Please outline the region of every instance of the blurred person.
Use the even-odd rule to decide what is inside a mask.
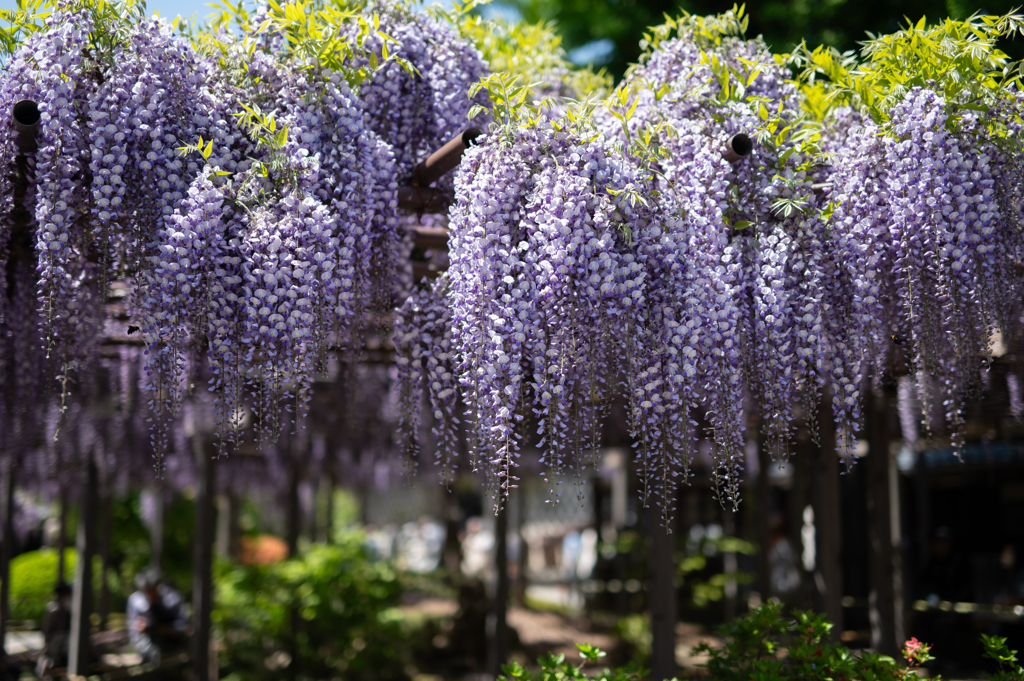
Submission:
[[[929,669],[935,672],[950,676],[958,674],[965,666],[969,666],[976,634],[972,628],[970,615],[950,609],[939,609],[942,602],[970,602],[974,600],[972,572],[967,558],[956,546],[952,532],[948,527],[940,526],[935,530],[930,547],[930,554],[919,581],[919,598],[927,602],[931,609],[915,614],[915,636],[933,645],[935,650],[940,650],[944,653],[928,665]]]
[[[972,597],[972,583],[970,566],[963,553],[956,549],[951,531],[946,527],[938,527],[934,533],[931,545],[931,553],[920,579],[921,597],[934,607],[941,601],[970,601]]]
[[[797,561],[797,555],[789,541],[785,519],[779,514],[773,514],[770,521],[770,531],[768,557],[771,593],[784,600],[791,597],[798,592],[801,585],[801,578]]]
[[[482,519],[477,517],[467,519],[466,530],[462,540],[463,557],[462,566],[462,571],[464,575],[479,577],[485,579],[490,576],[495,542],[493,533],[485,528]]]
[[[187,647],[186,616],[183,601],[179,592],[162,582],[160,574],[155,568],[145,568],[135,578],[136,592],[128,598],[127,623],[130,641],[146,662],[159,665],[162,657],[169,653],[181,651]]]
[[[66,583],[61,581],[54,587],[54,599],[47,604],[42,626],[44,645],[43,651],[38,660],[36,668],[36,676],[43,678],[49,677],[51,669],[67,666],[71,624],[71,604],[72,588]]]
[[[994,599],[994,604],[1011,606],[1024,605],[1024,569],[1018,569],[1017,552],[1013,543],[1007,543],[1003,548],[1000,555],[1000,576]]]

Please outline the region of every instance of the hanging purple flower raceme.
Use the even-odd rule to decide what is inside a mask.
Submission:
[[[82,49],[92,28],[89,13],[57,11],[46,20],[46,31],[29,38],[11,58],[4,91],[13,101],[3,102],[7,111],[18,100],[29,99],[37,102],[41,119],[37,135],[38,149],[35,155],[35,177],[34,218],[37,223],[36,248],[41,314],[41,334],[46,344],[48,360],[55,373],[66,374],[68,364],[75,352],[75,317],[84,314],[77,299],[85,273],[81,263],[89,240],[78,222],[89,210],[80,186],[88,161],[88,146],[80,113],[95,87],[93,79],[86,72]]]
[[[694,314],[680,321],[680,335],[695,368],[695,394],[706,406],[709,436],[716,445],[714,478],[722,501],[736,503],[743,458],[743,385],[755,396],[769,449],[776,460],[787,456],[797,405],[809,416],[815,413],[825,377],[821,357],[828,349],[819,303],[828,288],[827,251],[814,210],[818,202],[803,164],[807,159],[785,140],[755,146],[752,155],[732,166],[721,157],[727,140],[736,133],[756,134],[769,113],[796,118],[795,91],[762,42],[726,37],[715,44],[681,30],[682,36],[664,41],[631,73],[624,86],[636,108],[626,127],[633,138],[654,126],[666,126],[657,135],[665,156],[658,161],[660,201],[683,220],[694,263],[689,296]],[[622,124],[607,113],[598,117],[601,127],[627,144]],[[732,91],[726,91],[722,73],[730,72]]]
[[[843,262],[843,278],[851,288],[850,341],[864,360],[873,363],[872,373],[876,378],[901,361],[920,377],[918,390],[924,412],[931,413],[933,403],[942,403],[955,444],[962,442],[963,404],[981,388],[992,334],[1008,315],[997,283],[1012,280],[1009,263],[998,257],[1001,223],[992,162],[995,150],[979,136],[957,135],[949,130],[944,100],[929,89],[916,88],[892,112],[893,134],[883,136],[874,125],[865,126],[838,158],[832,179],[838,191],[833,217],[841,250],[836,259]],[[970,115],[959,123],[965,131],[978,124]],[[940,394],[933,394],[929,377],[934,379]]]
[[[401,379],[405,384],[403,416],[407,436],[417,430],[422,365],[427,365],[431,400],[443,426],[454,423],[456,387],[467,404],[469,439],[475,459],[500,497],[513,487],[523,446],[540,447],[547,479],[557,486],[565,474],[580,480],[599,442],[611,400],[619,393],[627,398],[631,431],[637,441],[637,459],[651,493],[665,504],[687,464],[692,434],[689,412],[695,368],[678,331],[693,303],[687,301],[692,277],[685,224],[634,198],[649,190],[649,179],[639,163],[589,131],[542,119],[539,124],[488,136],[479,148],[468,150],[456,177],[457,200],[449,214],[451,267],[441,283],[411,299],[401,311],[396,337]],[[428,358],[432,351],[444,359],[435,369]],[[452,326],[437,336],[438,322]],[[440,430],[446,443],[455,434]]]
[[[452,340],[451,311],[445,304],[449,276],[445,273],[430,285],[417,288],[405,301],[395,314],[394,333],[398,356],[396,360],[400,407],[397,437],[409,461],[415,462],[418,458],[422,408],[421,404],[425,389],[428,396],[431,416],[431,430],[435,443],[435,457],[440,470],[442,485],[453,482],[458,459],[459,391]]]
[[[109,70],[88,104],[89,136],[91,146],[92,222],[95,239],[109,245],[104,254],[104,267],[118,273],[123,267],[135,268],[161,219],[173,213],[199,167],[195,160],[182,158],[176,149],[204,134],[209,138],[207,113],[213,106],[203,90],[202,60],[198,58],[186,40],[172,35],[172,25],[155,17],[133,25],[130,36],[116,50],[112,60],[116,67]]]
[[[482,94],[470,100],[469,88],[490,73],[478,49],[460,36],[452,26],[429,15],[382,3],[369,9],[380,13],[380,31],[398,41],[387,46],[390,53],[404,60],[419,73],[409,73],[399,62],[391,61],[360,85],[359,96],[365,106],[368,126],[394,149],[397,177],[404,182],[410,176],[413,166],[461,132],[469,125],[468,114],[473,104],[486,104],[486,95]],[[363,46],[380,55],[384,39],[372,34]],[[451,180],[446,177],[439,182],[450,187]]]
[[[393,254],[400,239],[396,216],[397,186],[390,148],[367,129],[362,107],[340,74],[314,74],[274,58],[272,40],[261,37],[257,50],[246,53],[242,44],[228,43],[229,57],[235,49],[246,55],[253,89],[271,88],[273,100],[261,102],[262,112],[247,121],[233,116],[233,126],[224,122],[226,106],[245,104],[247,95],[236,83],[212,71],[206,81],[214,92],[206,99],[219,103],[196,118],[211,140],[202,150],[208,164],[158,237],[148,306],[151,349],[151,371],[184,384],[186,358],[205,349],[212,373],[211,389],[219,394],[215,430],[225,446],[237,442],[245,403],[251,396],[256,410],[258,440],[276,443],[286,422],[304,417],[315,375],[326,372],[328,350],[355,351],[372,314],[385,309],[390,302],[389,273],[397,266]],[[167,404],[166,417],[176,413],[174,387],[156,391]],[[314,87],[321,91],[317,97],[305,96]]]

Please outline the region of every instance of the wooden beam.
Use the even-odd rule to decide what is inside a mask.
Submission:
[[[468,128],[433,153],[413,169],[413,186],[427,187],[443,177],[444,175],[458,167],[465,151],[476,144],[478,138],[482,135],[482,131],[476,128]]]
[[[410,229],[413,235],[415,247],[425,249],[442,249],[447,250],[450,231],[446,228],[439,228],[419,226],[415,226]]]

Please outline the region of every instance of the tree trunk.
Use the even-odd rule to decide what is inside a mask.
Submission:
[[[869,536],[869,570],[871,581],[869,596],[869,616],[872,634],[872,647],[881,654],[898,657],[901,645],[905,638],[902,578],[902,556],[900,536],[898,482],[895,460],[890,447],[888,401],[885,396],[877,396],[869,389],[866,395],[864,408],[869,449],[866,465]]]
[[[85,464],[85,485],[82,486],[76,544],[77,556],[72,603],[71,625],[68,660],[68,675],[78,675],[85,676],[89,674],[91,661],[90,638],[91,623],[90,618],[93,606],[93,591],[92,560],[95,550],[95,526],[97,507],[98,471],[91,451]]]
[[[507,545],[508,529],[508,500],[499,508],[495,521],[495,542],[496,580],[492,610],[493,626],[493,633],[491,641],[491,672],[496,678],[501,672],[501,667],[506,663],[508,650],[508,632],[507,615],[509,590]]]
[[[831,640],[838,642],[843,631],[842,588],[842,563],[841,558],[842,544],[839,472],[839,458],[836,451],[836,428],[829,409],[830,395],[826,394],[822,399],[822,408],[819,414],[819,447],[815,450],[812,463],[812,499],[816,528],[816,582],[818,586],[818,610],[825,613],[832,625]]]
[[[196,497],[193,598],[194,626],[191,655],[193,681],[211,681],[210,666],[211,621],[213,590],[212,586],[214,529],[216,519],[214,505],[216,462],[212,452],[204,444],[199,434],[192,437],[192,447],[197,467],[198,488]]]
[[[675,568],[673,559],[674,547],[674,538],[663,524],[660,511],[655,508],[649,508],[650,531],[652,539],[651,562],[651,621],[652,643],[651,676],[652,681],[662,681],[676,676],[675,646],[676,596],[674,581]]]
[[[9,578],[10,572],[9,568],[14,550],[14,535],[13,524],[16,465],[10,452],[7,459],[4,463],[2,482],[0,482],[0,511],[3,517],[3,537],[0,546],[0,652],[6,657],[6,637],[9,615]]]
[[[100,623],[100,630],[104,632],[107,628],[110,606],[110,593],[108,581],[108,573],[110,561],[110,557],[112,526],[112,500],[108,485],[100,502],[100,538],[99,547],[101,562],[99,607]]]

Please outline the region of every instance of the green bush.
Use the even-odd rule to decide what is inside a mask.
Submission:
[[[56,549],[43,549],[24,553],[12,559],[9,567],[11,578],[9,597],[11,619],[41,621],[45,613],[46,606],[53,597],[53,590],[57,581],[58,555]],[[77,560],[77,552],[69,547],[65,552],[65,580],[72,581]]]
[[[502,667],[503,674],[499,676],[498,681],[574,681],[578,680],[595,681],[639,681],[643,676],[643,672],[632,666],[615,669],[595,669],[591,676],[585,668],[588,664],[593,665],[607,654],[588,644],[577,644],[582,662],[575,666],[565,662],[565,656],[549,654],[538,660],[540,667],[539,672],[533,672],[514,662]]]
[[[916,670],[931,659],[931,646],[912,638],[906,642],[902,651],[905,663],[883,655],[865,652],[854,655],[847,647],[825,641],[832,627],[823,616],[801,611],[793,611],[791,620],[781,615],[781,606],[769,602],[744,617],[722,627],[721,632],[728,642],[720,649],[713,649],[705,643],[695,647],[694,653],[703,652],[711,656],[706,666],[710,681],[788,681],[795,678],[804,681],[908,681],[918,678]],[[1021,681],[1024,677],[1024,668],[1018,664],[1015,652],[1009,649],[1005,639],[981,635],[986,656],[997,662],[998,672],[987,676],[990,681]]]
[[[794,610],[792,619],[783,617],[781,605],[766,603],[747,615],[724,626],[720,631],[728,642],[718,650],[704,644],[694,647],[694,653],[705,653],[711,656],[706,666],[709,678],[715,681],[787,681],[794,678],[809,681],[830,681],[841,678],[851,681],[907,681],[917,678],[913,670],[929,658],[928,648],[912,639],[913,648],[907,656],[910,668],[888,656],[865,652],[856,656],[844,646],[826,641],[832,626],[823,615]]]
[[[299,557],[274,564],[258,566],[219,565],[214,620],[222,647],[219,657],[223,679],[253,681],[264,679],[371,679],[404,678],[408,658],[407,633],[395,609],[402,590],[396,573],[388,563],[371,560],[360,533],[340,534],[336,545],[315,545]]]
[[[721,627],[720,632],[727,642],[718,650],[705,643],[694,647],[693,654],[707,653],[706,678],[712,681],[908,681],[919,679],[916,672],[923,664],[933,659],[930,646],[913,638],[906,642],[902,651],[905,663],[889,657],[868,652],[853,653],[846,647],[826,641],[832,626],[823,616],[795,610],[790,618],[783,617],[780,604],[767,603],[745,616]],[[578,645],[584,662],[576,667],[564,663],[564,656],[548,656],[540,660],[540,673],[531,672],[516,664],[505,666],[499,681],[562,681],[589,679],[596,681],[634,681],[642,675],[630,667],[597,672],[594,676],[588,676],[583,669],[586,664],[595,662],[605,654],[588,645]],[[1004,638],[981,635],[985,655],[997,663],[997,673],[985,675],[988,681],[1024,681],[1024,669]]]
[[[998,669],[997,673],[985,676],[990,681],[1019,681],[1024,678],[1024,668],[1018,662],[1015,651],[1009,649],[1005,638],[986,635],[982,634],[981,638],[985,651],[985,656],[997,662]]]
[[[58,554],[55,549],[46,548],[35,551],[27,552],[12,559],[10,566],[11,579],[10,602],[10,619],[41,622],[47,605],[53,597],[53,590],[57,580]],[[123,592],[117,575],[113,570],[107,575],[114,609],[119,609],[126,596]],[[77,562],[77,551],[68,547],[65,551],[65,581],[73,583]],[[98,603],[101,581],[100,573],[101,561],[98,556],[94,556],[93,565],[93,583],[94,603]]]

